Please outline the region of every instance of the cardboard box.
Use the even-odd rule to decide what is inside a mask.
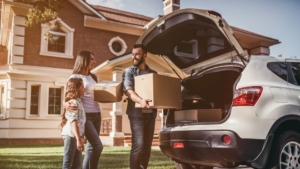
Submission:
[[[175,109],[180,108],[182,103],[181,98],[181,83],[180,79],[156,74],[147,74],[143,75],[137,76],[135,78],[135,92],[142,98],[152,99],[151,100],[153,101],[148,103],[151,108],[164,108]],[[134,107],[141,108],[140,104],[136,103]]]
[[[222,113],[221,109],[194,109],[190,110],[185,110],[175,111],[174,114],[174,121],[177,122],[217,122],[222,120]]]
[[[198,122],[198,114],[197,109],[193,109],[191,110],[185,110],[175,111],[174,114],[174,121],[177,122]]]
[[[101,81],[101,82],[95,85],[94,88],[94,100],[103,103],[107,103],[118,102],[122,100],[123,91],[122,86],[122,82],[112,81]]]
[[[217,122],[222,120],[222,113],[221,109],[197,109],[198,121],[199,122]]]

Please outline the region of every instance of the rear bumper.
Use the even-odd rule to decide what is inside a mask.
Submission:
[[[249,164],[255,160],[259,156],[263,149],[265,140],[251,139],[241,139],[235,132],[223,130],[224,131],[204,131],[200,130],[196,131],[172,131],[169,129],[163,129],[159,134],[160,143],[160,147],[163,153],[174,160],[179,162],[200,165],[222,166],[222,165],[234,162],[239,163]],[[227,135],[231,137],[231,144],[226,144],[221,141],[222,136]],[[184,143],[184,148],[174,148],[174,143],[179,143]]]

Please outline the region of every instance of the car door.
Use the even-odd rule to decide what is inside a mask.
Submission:
[[[286,60],[288,71],[288,85],[295,100],[298,104],[300,107],[300,61],[298,60]]]

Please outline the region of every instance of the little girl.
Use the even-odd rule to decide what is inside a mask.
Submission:
[[[62,131],[61,135],[63,136],[64,142],[64,148],[63,169],[80,169],[82,165],[82,152],[85,148],[81,139],[84,135],[86,117],[85,114],[80,97],[84,94],[84,89],[83,82],[81,78],[70,78],[67,84],[65,96],[65,102],[69,102],[72,106],[76,106],[78,110],[70,111],[64,111],[62,117],[62,121],[60,126],[62,127]]]

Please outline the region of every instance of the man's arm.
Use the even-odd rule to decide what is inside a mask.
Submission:
[[[135,91],[131,90],[127,90],[125,94],[132,100],[136,103],[140,104],[142,108],[150,108],[149,104],[147,103],[153,101],[150,99],[142,98],[139,96],[138,95]]]
[[[130,69],[125,69],[125,71],[123,73],[123,85],[124,89],[123,89],[126,96],[127,96],[133,101],[136,103],[140,104],[142,108],[150,108],[148,102],[151,102],[152,100],[144,98],[139,97],[139,96],[134,90],[134,76]]]

